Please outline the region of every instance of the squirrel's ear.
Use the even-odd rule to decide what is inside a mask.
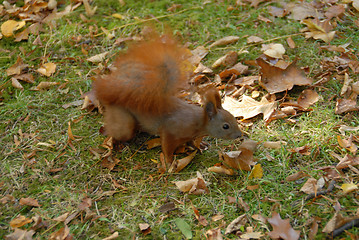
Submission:
[[[221,98],[217,89],[212,85],[209,86],[201,90],[203,94],[202,96],[205,103],[207,106],[207,103],[211,102],[217,110],[218,109],[222,109],[221,100]]]
[[[207,115],[210,120],[217,114],[217,109],[215,105],[211,102],[207,102],[205,106],[205,111]]]

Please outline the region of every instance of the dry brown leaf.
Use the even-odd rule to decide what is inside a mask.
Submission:
[[[267,219],[268,223],[269,222],[273,228],[273,230],[267,234],[273,239],[278,239],[280,238],[286,240],[295,240],[299,239],[300,235],[300,231],[296,230],[293,229],[290,224],[289,219],[283,220],[278,213],[274,212],[272,212],[272,217]]]
[[[145,236],[151,232],[151,228],[149,224],[145,223],[140,223],[138,224],[141,231]]]
[[[336,229],[341,226],[345,223],[345,219],[344,218],[339,212],[335,212],[334,216],[329,220],[323,229],[322,232],[327,233],[331,233]]]
[[[262,38],[255,36],[251,36],[247,38],[247,42],[248,44],[255,43],[263,42],[264,40]]]
[[[280,17],[280,18],[285,16],[289,13],[287,11],[282,8],[277,7],[273,6],[268,6],[268,10],[269,14],[275,17]]]
[[[208,48],[212,48],[216,46],[228,45],[229,44],[236,42],[241,38],[237,36],[227,36],[212,43]]]
[[[65,213],[53,219],[54,221],[63,222],[66,220],[70,213],[68,212]]]
[[[355,154],[358,148],[357,147],[353,142],[353,138],[352,134],[349,138],[350,139],[342,139],[340,135],[337,135],[337,140],[340,146],[341,147],[346,149],[352,153],[354,153]]]
[[[292,12],[291,15],[292,19],[300,21],[309,17],[316,17],[321,18],[324,16],[315,8],[314,8],[312,4],[305,2],[298,4],[290,11]]]
[[[197,48],[191,51],[192,55],[188,60],[192,65],[197,66],[206,55],[208,54],[209,50],[203,46],[198,46]]]
[[[253,153],[255,150],[257,143],[251,140],[244,140],[242,144],[240,145],[239,150],[240,151],[233,151],[224,153],[220,153],[219,157],[221,161],[222,161],[227,165],[234,169],[238,170],[242,170],[251,171],[251,166],[255,165],[254,156],[253,158]]]
[[[221,66],[230,67],[234,65],[237,61],[238,57],[238,53],[234,51],[231,51],[225,54],[225,55],[218,59],[212,64],[212,68],[216,68]]]
[[[65,226],[61,228],[57,231],[52,233],[49,238],[49,240],[64,240],[68,238],[70,233],[70,230],[66,224]]]
[[[53,62],[49,62],[44,64],[40,67],[40,68],[36,70],[39,73],[45,76],[50,77],[54,72],[55,74],[56,68],[56,64],[52,63]]]
[[[345,11],[345,5],[343,4],[337,4],[332,6],[327,9],[324,15],[328,18],[326,19],[331,19],[337,17],[339,17],[343,15]]]
[[[22,71],[28,67],[28,64],[25,64],[21,58],[22,57],[18,56],[16,63],[9,67],[6,71],[6,72],[8,76],[17,75],[21,74]]]
[[[291,152],[295,153],[295,152],[300,154],[303,155],[307,156],[311,154],[310,149],[310,147],[306,145],[305,146],[299,147],[292,149],[288,150]]]
[[[16,228],[14,232],[10,234],[5,236],[5,239],[8,240],[30,240],[34,239],[32,237],[35,233],[35,231],[33,230],[29,230],[31,231],[24,230],[17,228]]]
[[[296,67],[294,62],[289,65],[286,69],[283,69],[273,66],[261,58],[257,58],[257,63],[261,68],[261,78],[259,83],[263,87],[271,94],[277,93],[285,91],[292,89],[294,85],[308,85],[312,84],[312,80],[304,76],[304,73]]]
[[[198,171],[197,173],[197,177],[195,178],[184,181],[180,181],[174,182],[178,189],[183,192],[188,192],[189,194],[193,194],[197,195],[202,194],[210,192],[209,191],[207,187],[207,184],[200,173]]]
[[[184,168],[192,161],[195,156],[197,152],[197,150],[196,150],[187,156],[183,158],[179,159],[177,159],[173,162],[168,171],[170,173],[176,172],[176,173],[181,171]]]
[[[210,172],[218,173],[220,174],[233,175],[236,173],[232,170],[234,169],[231,169],[220,163],[219,163],[215,165],[214,166],[207,169]]]
[[[208,222],[204,216],[200,215],[198,209],[196,209],[193,205],[192,203],[192,207],[195,214],[195,216],[198,221],[202,226],[206,227],[208,224]]]
[[[15,88],[23,90],[24,89],[20,82],[15,78],[13,76],[11,79],[12,86]]]
[[[333,27],[330,22],[329,19],[323,20],[325,21],[320,21],[316,18],[317,19],[308,19],[302,20],[302,24],[303,22],[307,26],[308,30],[306,33],[306,38],[310,38],[311,37],[315,39],[320,39],[327,43],[328,44],[331,42],[335,35],[335,31],[330,31],[334,28]]]
[[[337,99],[335,111],[335,114],[340,114],[352,111],[356,111],[359,110],[359,106],[357,106],[357,102],[355,100],[347,99]]]
[[[161,139],[159,138],[153,138],[155,139],[148,140],[145,144],[147,145],[147,149],[150,149],[161,146]]]
[[[209,240],[223,240],[222,233],[221,235],[221,230],[218,226],[217,228],[208,230],[207,232],[206,230],[206,239]]]
[[[303,91],[298,98],[297,102],[302,108],[306,109],[310,106],[317,102],[319,99],[319,95],[316,91],[309,89],[305,89],[307,90],[303,90]]]
[[[359,157],[355,157],[348,154],[347,155],[340,159],[339,158],[340,162],[337,164],[336,169],[341,169],[346,168],[350,166],[354,166],[359,165]]]
[[[225,233],[226,235],[230,233],[235,232],[239,230],[243,227],[244,227],[247,222],[246,214],[242,214],[244,215],[241,215],[232,221],[227,227],[225,231]]]
[[[322,186],[321,187],[322,183],[321,182],[313,178],[309,178],[306,182],[302,187],[300,190],[301,191],[307,194],[309,194],[316,193]]]
[[[15,35],[15,42],[19,42],[23,40],[27,40],[28,38],[29,32],[30,32],[29,28],[28,28],[24,29],[24,30],[20,32]]]
[[[59,84],[58,82],[41,82],[35,87],[31,89],[36,91],[45,90],[51,88],[51,87]]]
[[[41,206],[36,199],[30,198],[21,198],[19,202],[21,206],[22,205],[34,207],[39,207]]]
[[[262,113],[263,114],[263,118],[264,120],[268,120],[271,115],[276,108],[277,106],[277,102],[272,102],[268,101],[264,96],[259,102],[245,95],[242,96],[242,101],[240,102],[231,97],[226,96],[223,103],[223,107],[233,115],[236,117],[243,117],[243,119],[248,119],[258,115]]]
[[[294,41],[291,37],[289,37],[286,39],[288,46],[292,49],[293,49],[297,46],[296,45]]]
[[[15,31],[22,28],[27,23],[24,21],[20,21],[18,22],[14,20],[6,20],[1,26],[1,33],[6,37],[10,37],[14,35],[14,31]]]
[[[243,63],[238,63],[233,66],[233,67],[226,69],[220,73],[219,74],[220,78],[223,80],[227,78],[231,79],[234,75],[235,78],[240,75],[247,73],[248,69],[248,66],[241,64]]]
[[[88,61],[94,63],[98,63],[103,61],[108,53],[109,53],[107,50],[106,52],[92,56],[92,57],[85,59]]]
[[[92,199],[88,197],[85,197],[85,199],[84,197],[78,207],[79,211],[80,209],[81,211],[86,209],[87,208],[91,207],[92,203]]]
[[[279,149],[283,147],[281,146],[287,145],[287,142],[283,141],[265,141],[267,142],[263,142],[263,146],[266,148],[275,149]]]
[[[34,83],[34,76],[30,73],[25,73],[23,74],[22,74],[14,76],[17,80],[19,80],[29,83]]]
[[[19,228],[27,224],[32,222],[33,220],[22,215],[18,215],[17,217],[10,221],[10,226],[13,228]]]
[[[109,240],[118,239],[119,235],[119,234],[117,231],[115,232],[109,236],[105,238],[101,239],[104,240]]]
[[[286,177],[286,181],[295,181],[300,179],[306,176],[309,176],[302,171],[299,171]]]
[[[104,157],[101,163],[100,163],[103,168],[106,168],[110,170],[111,171],[113,170],[116,165],[120,162],[120,160],[116,158],[114,160],[112,156],[106,156],[108,157]]]

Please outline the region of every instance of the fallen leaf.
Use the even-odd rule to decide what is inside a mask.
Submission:
[[[352,111],[356,111],[359,110],[359,106],[357,106],[357,102],[355,100],[347,99],[337,99],[335,111],[335,114],[340,114]]]
[[[92,203],[92,199],[88,197],[85,197],[85,199],[84,197],[78,207],[78,209],[82,211],[86,209],[87,208],[91,207]]]
[[[326,19],[331,19],[337,17],[339,17],[343,15],[345,11],[345,7],[346,8],[344,4],[337,4],[332,6],[327,9],[324,15],[328,18]]]
[[[176,159],[171,165],[168,171],[170,173],[176,172],[176,173],[181,171],[184,168],[192,161],[195,156],[197,152],[197,150],[196,150],[192,152],[192,153],[185,157],[180,159]]]
[[[108,170],[112,171],[116,165],[120,162],[120,160],[116,158],[114,158],[111,156],[106,156],[108,157],[104,157],[100,164],[102,164],[100,165],[104,168],[110,169]]]
[[[319,99],[319,95],[316,91],[309,89],[305,89],[307,90],[303,90],[303,91],[298,98],[297,102],[302,108],[306,109],[310,106],[317,102]]]
[[[296,45],[294,41],[291,37],[289,37],[286,39],[288,46],[292,49],[293,49],[297,46]]]
[[[230,233],[235,232],[239,230],[243,227],[244,227],[247,222],[246,214],[242,214],[244,215],[241,215],[232,221],[227,227],[225,231],[225,233],[226,235]]]
[[[189,194],[193,194],[197,195],[207,193],[209,192],[207,185],[202,176],[198,171],[197,173],[197,177],[195,178],[184,181],[178,181],[174,182],[178,189],[183,192],[188,192]]]
[[[352,134],[349,138],[350,139],[342,139],[340,135],[337,135],[337,140],[339,144],[340,147],[344,148],[352,153],[354,153],[355,154],[358,148],[357,147],[353,142],[353,138]]]
[[[256,164],[253,168],[249,176],[248,175],[248,179],[257,178],[262,178],[263,176],[263,170],[261,166],[261,164]]]
[[[237,170],[240,170],[251,171],[251,166],[255,164],[254,160],[253,159],[253,152],[249,150],[245,149],[243,149],[239,151],[234,151],[223,153],[220,154],[220,159],[227,165]]]
[[[173,202],[169,202],[164,204],[157,210],[162,213],[166,213],[174,210],[177,209],[175,204]]]
[[[24,89],[20,82],[15,78],[13,76],[11,79],[12,86],[15,88],[23,90]]]
[[[274,212],[272,212],[272,217],[267,219],[267,220],[271,225],[273,228],[273,230],[267,234],[273,239],[278,239],[280,238],[284,240],[295,240],[299,239],[300,235],[300,231],[296,230],[293,229],[290,224],[289,219],[283,220],[278,213]]]
[[[291,18],[295,20],[300,20],[298,21],[311,17],[316,17],[321,18],[324,16],[310,3],[305,2],[295,5],[291,11]]]
[[[208,224],[208,222],[204,216],[200,215],[198,209],[197,209],[192,205],[193,210],[195,214],[195,216],[198,221],[202,226],[206,227]]]
[[[109,236],[105,238],[101,239],[104,240],[109,240],[118,239],[119,235],[119,234],[117,231],[115,232]]]
[[[248,44],[253,43],[257,43],[265,41],[261,38],[256,36],[251,36],[247,38],[247,42]]]
[[[260,232],[248,232],[246,233],[245,233],[241,235],[240,234],[241,239],[262,239],[264,236],[264,234]]]
[[[285,49],[283,45],[282,44],[278,44],[270,43],[272,44],[265,45],[265,43],[262,47],[262,50],[265,55],[269,57],[279,59],[283,58],[284,52],[285,54]]]
[[[292,149],[288,150],[291,152],[295,153],[295,152],[300,154],[303,155],[307,156],[311,154],[310,147],[306,145],[305,146],[299,147]]]
[[[238,53],[235,51],[231,51],[225,54],[225,55],[218,59],[212,64],[212,68],[216,68],[220,66],[222,66],[229,67],[234,65],[237,61],[238,57]]]
[[[311,37],[315,39],[320,39],[327,43],[328,44],[331,42],[335,35],[335,31],[330,31],[334,28],[331,24],[329,19],[327,19],[323,21],[318,20],[318,18],[314,19],[308,19],[302,20],[302,23],[306,24],[308,29],[306,33],[306,38],[310,38]]]
[[[229,168],[224,165],[219,163],[219,164],[214,165],[214,166],[207,169],[210,172],[218,173],[220,174],[233,175],[235,174],[234,170]]]
[[[344,194],[346,194],[358,189],[358,185],[353,183],[347,183],[343,184],[342,185],[340,188],[343,190]]]
[[[41,206],[36,199],[30,198],[21,198],[19,202],[21,206],[22,205],[34,207],[39,207]]]
[[[343,157],[344,158],[339,159],[340,162],[336,165],[336,169],[341,169],[349,167],[350,166],[348,165],[353,166],[359,165],[359,157],[355,157],[348,154]]]
[[[139,223],[139,227],[141,231],[144,235],[145,236],[151,232],[151,229],[149,224],[145,223]]]
[[[221,214],[217,214],[213,216],[212,216],[211,220],[214,222],[218,221],[224,218],[225,216]]]
[[[286,177],[286,181],[295,181],[300,179],[308,175],[306,174],[302,171],[299,171]]]
[[[192,233],[190,225],[184,220],[180,218],[177,218],[174,220],[176,225],[183,235],[188,239],[192,239],[193,236]]]
[[[45,90],[51,88],[51,87],[59,84],[58,82],[41,82],[35,87],[31,89],[35,91]]]
[[[261,68],[261,78],[259,82],[261,86],[267,90],[271,94],[277,93],[285,91],[292,89],[294,85],[308,85],[312,84],[312,80],[304,76],[303,72],[296,67],[294,62],[289,65],[286,69],[283,69],[273,66],[261,58],[258,58],[256,61]]]
[[[70,233],[70,230],[66,224],[65,226],[61,228],[57,231],[52,233],[51,234],[49,238],[51,240],[64,240],[68,238]]]
[[[258,115],[262,113],[263,115],[263,119],[267,121],[277,106],[277,102],[272,102],[268,101],[264,96],[259,102],[245,95],[242,96],[242,101],[240,102],[231,97],[226,96],[222,105],[224,109],[225,109],[230,112],[230,113],[236,117],[243,117],[243,119],[246,119],[251,118]]]
[[[229,44],[236,42],[241,38],[237,36],[227,36],[212,43],[208,48],[212,48],[216,46],[228,45]]]
[[[222,233],[221,235],[221,230],[218,226],[217,228],[208,230],[207,232],[206,230],[206,239],[209,240],[223,240]]]
[[[248,69],[248,66],[241,64],[243,63],[238,63],[233,66],[233,67],[226,69],[219,74],[222,80],[233,77],[233,74],[235,78],[240,75],[247,73]]]
[[[10,234],[5,236],[5,239],[8,240],[30,240],[34,239],[32,237],[35,233],[35,231],[33,230],[29,230],[29,231],[16,228],[13,233]]]
[[[26,23],[27,22],[23,21],[18,22],[14,20],[6,20],[1,26],[1,30],[2,34],[6,37],[10,37],[14,35],[14,31],[15,31],[22,28]]]
[[[16,63],[11,66],[7,69],[6,68],[6,72],[8,76],[17,75],[21,74],[22,71],[28,67],[28,64],[25,64],[21,58],[22,57],[18,56]]]
[[[307,194],[309,194],[316,193],[318,189],[317,184],[318,181],[314,178],[309,178],[305,183],[300,190],[301,191]]]
[[[32,222],[33,220],[22,215],[18,215],[17,217],[10,221],[10,226],[13,228],[19,228],[27,224]]]
[[[36,71],[41,74],[45,76],[50,77],[54,72],[55,74],[56,68],[56,64],[55,64],[51,62],[47,62],[49,63],[42,64],[42,66],[38,69]]]
[[[98,63],[103,61],[108,53],[109,53],[107,50],[106,52],[92,56],[92,57],[85,59],[88,61],[94,63]]]
[[[287,145],[287,142],[283,141],[265,141],[267,142],[263,142],[263,146],[266,148],[275,149],[281,149],[283,145],[284,146]]]

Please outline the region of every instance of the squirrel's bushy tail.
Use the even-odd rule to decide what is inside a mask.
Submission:
[[[166,37],[157,37],[149,41],[143,41],[139,43],[131,45],[126,53],[119,56],[114,63],[110,74],[97,77],[93,83],[96,94],[98,98],[103,104],[112,105],[117,105],[145,114],[161,115],[170,112],[174,107],[173,97],[177,94],[179,89],[185,87],[188,81],[189,65],[186,60],[188,56],[187,50],[178,46],[173,39]]]

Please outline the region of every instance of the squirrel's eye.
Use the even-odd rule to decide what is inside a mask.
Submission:
[[[229,126],[226,122],[223,126],[223,129],[229,129]]]

